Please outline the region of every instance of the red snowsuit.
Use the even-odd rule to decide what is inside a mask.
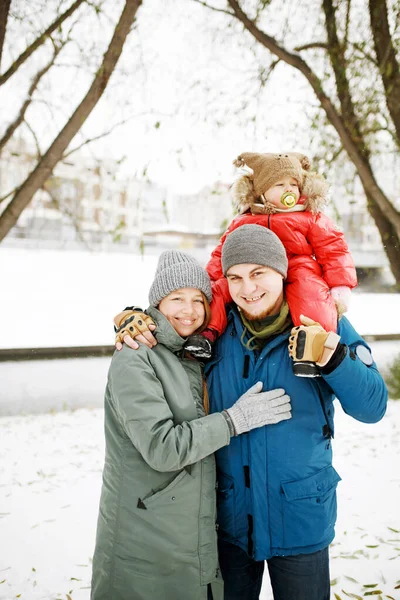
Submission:
[[[209,327],[221,334],[227,326],[225,304],[232,301],[229,293],[227,280],[223,276],[221,262],[222,247],[228,234],[239,226],[246,224],[257,224],[267,227],[277,235],[285,246],[288,258],[288,272],[285,284],[285,292],[293,322],[296,326],[301,325],[299,317],[303,314],[317,321],[328,331],[337,331],[337,310],[329,291],[333,287],[340,286],[357,287],[357,280],[355,266],[343,234],[336,227],[330,219],[321,213],[314,214],[309,211],[267,214],[253,214],[249,212],[235,217],[213,252],[206,268],[213,283],[212,318]]]

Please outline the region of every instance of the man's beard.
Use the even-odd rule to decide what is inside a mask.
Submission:
[[[240,310],[248,321],[261,321],[268,317],[275,316],[279,315],[281,309],[283,298],[283,292],[278,298],[274,305],[269,307],[257,314],[248,313],[244,308],[240,308]]]
[[[278,315],[279,313],[279,309],[277,312],[270,308],[265,310],[258,314],[253,314],[249,313],[243,309],[240,310],[248,321],[261,321],[266,318],[274,315]]]

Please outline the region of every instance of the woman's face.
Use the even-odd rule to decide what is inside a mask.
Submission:
[[[181,337],[187,337],[200,328],[204,321],[205,315],[205,311],[204,302],[202,294],[198,289],[192,288],[181,288],[171,293],[162,300],[158,307],[159,311],[164,315]]]

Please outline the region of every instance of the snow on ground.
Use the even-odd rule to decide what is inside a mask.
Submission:
[[[113,317],[127,305],[134,304],[147,307],[147,295],[159,257],[151,256],[142,257],[128,254],[79,252],[48,250],[20,250],[4,248],[0,252],[0,280],[2,284],[0,323],[0,348],[46,347],[100,345],[113,343]],[[16,322],[21,322],[21,316],[27,327],[16,327]]]
[[[19,597],[23,600],[89,599],[90,577],[104,450],[102,401],[109,358],[83,359],[0,363],[0,440],[0,600],[9,600]],[[113,343],[112,316],[127,304],[145,305],[157,258],[116,254],[2,249],[0,253],[0,280],[2,284],[2,309],[0,313],[0,348],[100,345]],[[400,402],[391,402],[386,417],[377,425],[364,425],[345,416],[339,408],[336,421],[335,466],[343,479],[338,488],[339,506],[337,535],[331,549],[332,598],[343,600],[380,589],[383,597],[400,600],[400,563],[399,473],[400,443]],[[348,316],[361,334],[400,333],[399,294],[366,294],[356,290]],[[400,341],[371,343],[378,366],[385,366],[400,350]],[[267,578],[262,593],[262,600],[270,600],[272,596]]]
[[[59,599],[88,600],[90,594],[91,560],[94,544],[103,457],[103,409],[81,409],[74,411],[36,415],[0,417],[0,436],[2,441],[0,454],[0,600],[11,600],[19,597],[23,600],[54,600]],[[400,599],[400,560],[400,473],[398,468],[400,456],[400,402],[390,401],[386,417],[379,424],[367,425],[359,423],[343,414],[337,402],[335,453],[335,466],[343,480],[338,487],[339,512],[336,538],[331,548],[332,600],[363,597],[366,591],[382,590],[382,597]],[[262,600],[272,600],[267,578],[262,593]]]
[[[127,305],[147,306],[147,292],[151,284],[157,261],[157,256],[137,256],[130,254],[14,249],[2,248],[0,252],[0,279],[2,286],[0,321],[0,348],[24,348],[70,346],[82,346],[112,344],[114,340],[112,322],[113,316]],[[348,316],[360,334],[373,334],[400,333],[400,294],[367,294],[356,290],[353,294]]]

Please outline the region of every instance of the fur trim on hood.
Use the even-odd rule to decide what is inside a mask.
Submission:
[[[245,154],[240,156],[232,163],[236,166],[240,168],[239,176],[231,187],[234,206],[238,211],[240,215],[250,210],[254,214],[272,214],[277,212],[276,207],[269,202],[265,201],[263,196],[256,192],[254,182],[254,170],[244,162]],[[291,153],[291,156],[295,156],[301,160],[302,174],[303,181],[300,190],[301,195],[304,199],[304,209],[315,214],[321,210],[326,203],[329,187],[327,182],[324,177],[310,170],[311,166],[309,159],[303,155]]]

